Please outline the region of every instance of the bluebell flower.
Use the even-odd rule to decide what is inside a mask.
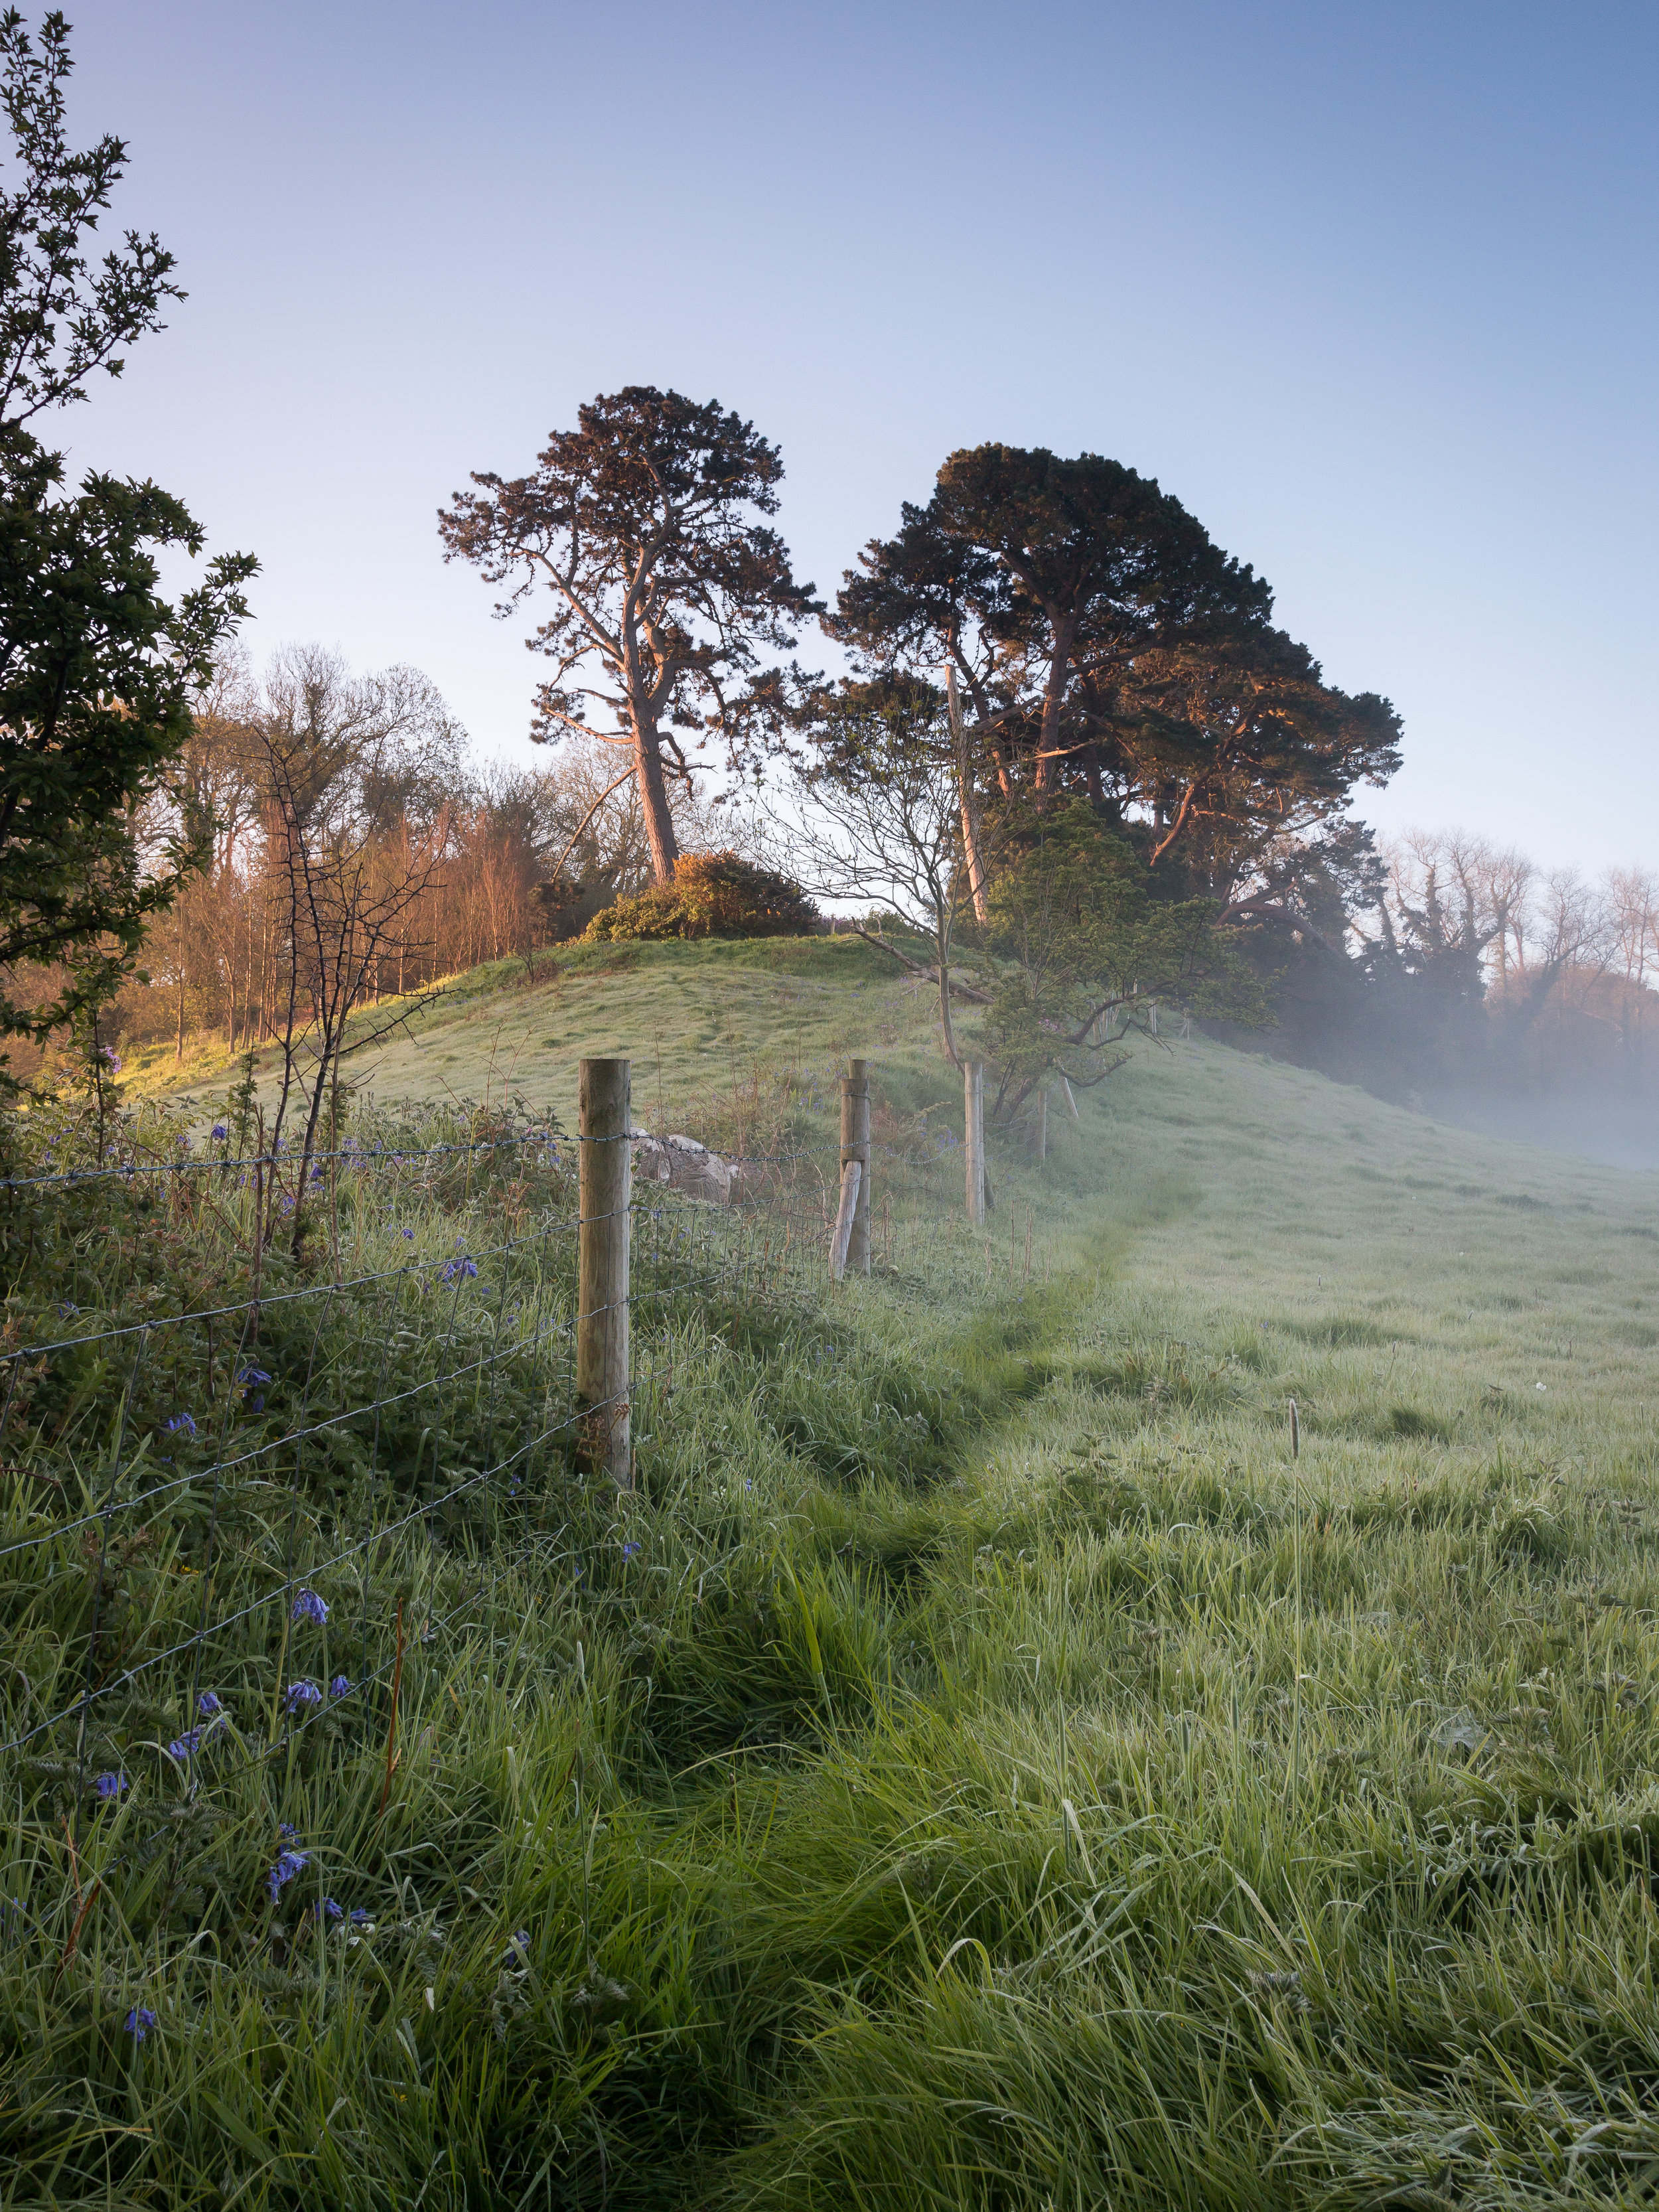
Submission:
[[[170,1756],[179,1763],[184,1763],[194,1755],[200,1745],[204,1731],[198,1726],[187,1730],[183,1735],[169,1743],[168,1749]]]
[[[279,1838],[284,1842],[289,1844],[296,1843],[298,1839],[298,1832],[296,1827],[289,1822],[279,1823],[278,1831]]]
[[[60,1303],[58,1310],[62,1316],[66,1319],[77,1316],[80,1310],[76,1304],[68,1301],[64,1301]]]
[[[210,1133],[210,1141],[222,1142],[228,1139],[228,1128],[223,1123],[216,1123],[212,1127]]]
[[[200,1692],[197,1701],[197,1709],[199,1716],[205,1719],[211,1719],[222,1716],[224,1709],[218,1696],[210,1690]]]
[[[192,1416],[186,1412],[181,1412],[170,1418],[162,1425],[166,1433],[181,1435],[191,1439],[196,1438],[198,1432],[197,1425]]]
[[[329,1607],[322,1597],[307,1587],[299,1592],[293,1602],[291,1618],[295,1621],[305,1620],[319,1626],[325,1625],[329,1616]]]
[[[142,2042],[146,2037],[149,2029],[157,2024],[157,2014],[154,2009],[145,2007],[135,2007],[130,2010],[125,2024],[125,2032],[131,2035],[136,2042]]]
[[[343,1917],[343,1909],[333,1899],[325,1897],[319,1901],[316,1910],[319,1919],[325,1918],[330,1921],[338,1921]]]
[[[404,1227],[401,1233],[404,1239],[412,1241],[415,1233],[411,1228]]]
[[[308,1862],[309,1853],[294,1849],[285,1849],[279,1855],[268,1874],[268,1887],[270,1901],[274,1904],[277,1901],[282,1888],[299,1873]]]
[[[307,1680],[301,1679],[290,1684],[285,1694],[285,1710],[291,1715],[322,1701],[322,1692],[316,1684]]]
[[[268,1371],[253,1365],[246,1365],[238,1371],[236,1378],[238,1386],[246,1389],[251,1386],[270,1382],[273,1377]]]
[[[100,1774],[96,1777],[94,1786],[99,1797],[106,1801],[118,1798],[130,1786],[124,1771],[112,1771]]]
[[[343,1698],[351,1692],[352,1685],[348,1676],[341,1673],[332,1679],[329,1686],[331,1697],[337,1698]]]
[[[476,1262],[470,1257],[461,1257],[447,1262],[441,1271],[441,1279],[447,1283],[459,1279],[477,1279],[478,1271]]]
[[[325,1171],[322,1165],[319,1164],[313,1167],[311,1180],[314,1182],[319,1182],[325,1179]]]
[[[624,1559],[631,1559],[638,1555],[641,1548],[639,1541],[626,1541],[622,1546],[622,1555]]]
[[[527,1952],[531,1938],[529,1930],[522,1929],[513,1934],[502,1961],[503,1966],[510,1966],[516,1959],[527,1964]]]
[[[101,1048],[101,1054],[112,1073],[118,1074],[121,1072],[123,1061],[113,1048],[106,1045]]]
[[[372,1924],[372,1916],[366,1909],[359,1907],[350,1909],[348,1918],[350,1924],[356,1926],[363,1926]]]

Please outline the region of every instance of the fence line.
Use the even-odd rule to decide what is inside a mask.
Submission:
[[[781,1170],[847,1151],[844,1141],[726,1161],[779,1177],[776,1204],[750,1180],[720,1214],[659,1184],[630,1189],[634,1145],[623,1064],[620,1110],[605,1127],[586,1097],[574,1142],[547,1125],[480,1143],[405,1147],[347,1144],[311,1158],[334,1166],[326,1222],[337,1268],[309,1283],[285,1280],[276,1262],[273,1182],[301,1167],[300,1153],[198,1157],[0,1178],[0,1195],[58,1207],[125,1206],[137,1176],[162,1176],[173,1192],[236,1185],[240,1214],[190,1215],[191,1255],[246,1267],[244,1294],[0,1347],[0,1478],[11,1493],[0,1599],[59,1663],[10,1671],[3,1753],[73,1790],[76,1808],[129,1795],[128,1759],[152,1749],[194,1803],[210,1753],[216,1783],[238,1770],[217,1752],[234,1741],[245,1766],[294,1745],[321,1718],[369,1705],[404,1650],[400,1599],[398,1652],[373,1649],[369,1565],[391,1541],[425,1528],[440,1565],[464,1571],[467,1593],[422,1625],[427,1636],[472,1606],[547,1540],[527,1515],[516,1547],[503,1510],[538,1498],[538,1470],[609,1477],[621,1498],[632,1480],[634,1405],[673,1389],[672,1304],[721,1291],[772,1297],[830,1274],[825,1206],[793,1204]],[[413,1197],[438,1198],[432,1170],[515,1154],[542,1177],[547,1215],[525,1233],[353,1273],[338,1268],[341,1224],[363,1237],[354,1186],[389,1171]],[[80,1239],[116,1238],[117,1281],[99,1283],[116,1312],[156,1289],[138,1278],[143,1224],[59,1218],[81,1279]],[[153,1685],[152,1736],[137,1742],[132,1699]],[[868,1207],[867,1079],[862,1159],[848,1169]],[[141,1554],[153,1582],[141,1609],[132,1590]],[[500,1193],[469,1186],[460,1195],[468,1212]],[[582,1177],[575,1211],[567,1204],[571,1158]],[[238,1725],[232,1700],[264,1717],[258,1728]],[[329,1654],[344,1650],[354,1668],[329,1676]],[[29,1555],[49,1563],[33,1582],[18,1574]]]

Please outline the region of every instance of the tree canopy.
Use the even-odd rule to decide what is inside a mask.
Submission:
[[[732,410],[634,385],[581,406],[577,429],[552,434],[532,473],[510,481],[493,473],[474,474],[477,491],[458,493],[439,520],[447,557],[471,561],[490,583],[509,586],[503,617],[539,587],[550,592],[554,608],[527,642],[555,664],[553,676],[538,688],[532,734],[544,741],[569,732],[623,748],[641,795],[657,881],[672,878],[678,849],[665,778],[689,776],[685,740],[722,737],[731,761],[748,756],[757,728],[780,709],[781,671],[762,665],[763,652],[793,647],[792,624],[820,611],[811,586],[796,582],[783,540],[764,519],[777,512],[781,453]]]
[[[1267,581],[1221,550],[1178,501],[1122,465],[1088,453],[1066,460],[1049,453],[988,445],[948,456],[927,507],[906,503],[896,536],[872,541],[844,581],[827,626],[868,672],[888,667],[933,676],[949,665],[968,695],[987,770],[1006,791],[1026,789],[1042,804],[1060,789],[1086,793],[1103,820],[1145,823],[1146,855],[1226,902],[1265,842],[1340,812],[1358,781],[1383,781],[1398,764],[1398,719],[1386,700],[1335,690],[1306,649],[1274,627]]]

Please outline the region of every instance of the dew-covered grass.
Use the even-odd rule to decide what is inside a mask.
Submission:
[[[1659,1697],[1659,1186],[1432,1125],[1310,1076],[1193,1041],[1150,1049],[1051,1131],[1046,1170],[994,1139],[998,1205],[981,1239],[956,1223],[946,1081],[921,1016],[874,1059],[892,1139],[890,1265],[837,1290],[750,1266],[700,1297],[662,1302],[634,1497],[601,1494],[551,1459],[491,1524],[401,1530],[327,1589],[342,1665],[368,1676],[405,1624],[395,1767],[388,1786],[389,1676],[276,1757],[241,1758],[227,1731],[180,1777],[156,1747],[178,1709],[131,1714],[116,1798],[9,1760],[0,1927],[0,2203],[28,2205],[1063,2208],[1638,2204],[1659,2185],[1655,1699]],[[46,1584],[3,1560],[12,1707],[83,1650],[89,1566],[63,1547]],[[863,1042],[844,992],[769,1060],[754,1040],[750,1112],[827,1138],[834,1055]],[[158,1509],[131,1565],[128,1657],[178,1599],[157,1560],[189,1559],[190,1530]],[[276,1649],[252,1633],[214,1685],[261,1745]],[[500,1200],[451,1189],[421,1215],[423,1254],[455,1249],[447,1212]],[[664,1089],[690,1127],[720,1088],[681,1059]],[[271,1900],[283,1822],[308,1858]],[[112,1386],[74,1431],[106,1446]],[[349,1481],[304,1510],[349,1517]],[[240,1572],[271,1571],[251,1525]],[[459,1413],[446,1452],[479,1448]],[[720,989],[701,954],[682,980]]]

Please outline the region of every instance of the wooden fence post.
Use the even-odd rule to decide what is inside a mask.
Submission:
[[[978,1225],[984,1219],[986,1186],[983,1120],[983,1062],[975,1060],[963,1063],[966,1141],[966,1209],[969,1223]]]
[[[841,1081],[841,1164],[856,1161],[861,1171],[844,1265],[853,1273],[868,1276],[871,1268],[870,1243],[872,1172],[868,1061],[855,1059],[850,1062],[850,1074]]]
[[[1037,1094],[1034,1146],[1035,1158],[1040,1164],[1047,1162],[1048,1087],[1045,1083],[1039,1086]]]
[[[848,1160],[842,1166],[839,1206],[832,1233],[830,1263],[832,1279],[841,1281],[846,1272],[850,1239],[857,1211],[862,1176],[859,1162],[855,1158]]]
[[[630,1062],[626,1059],[582,1059],[579,1063],[579,1281],[575,1392],[582,1421],[584,1457],[593,1472],[606,1471],[620,1488],[632,1487],[629,1391],[629,1207],[631,1194]]]

